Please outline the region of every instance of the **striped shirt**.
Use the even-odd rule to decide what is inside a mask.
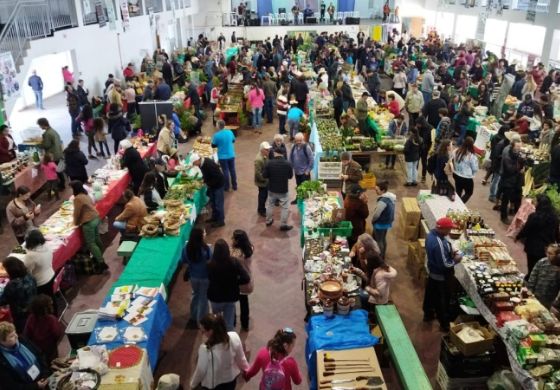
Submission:
[[[278,93],[277,102],[277,114],[285,116],[287,112],[290,107],[288,103],[287,96],[282,94],[281,92]]]

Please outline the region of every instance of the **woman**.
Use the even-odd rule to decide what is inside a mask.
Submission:
[[[0,383],[7,389],[20,389],[25,390],[44,389],[48,389],[48,378],[50,374],[47,364],[41,359],[40,354],[31,344],[24,340],[19,340],[14,325],[8,322],[0,322]]]
[[[410,132],[407,140],[404,147],[404,156],[406,164],[407,170],[407,181],[404,186],[417,186],[417,175],[418,163],[420,159],[420,155],[423,145],[422,140],[419,136],[416,128],[412,128]]]
[[[348,239],[348,245],[352,248],[357,241],[359,236],[365,233],[366,220],[369,215],[368,202],[368,198],[363,188],[358,184],[354,184],[349,187],[347,194],[344,200],[345,219],[352,223],[352,234]]]
[[[247,332],[249,329],[249,312],[250,314],[248,297],[253,291],[254,287],[251,270],[251,258],[254,252],[254,248],[249,239],[247,233],[243,230],[236,229],[233,233],[231,249],[232,247],[231,256],[238,259],[250,278],[249,283],[239,286],[240,292],[239,298],[241,330]]]
[[[68,66],[64,66],[62,69],[62,72],[64,83],[72,85],[74,81],[74,76],[72,72],[70,71]]]
[[[19,244],[23,243],[25,239],[25,235],[31,230],[35,228],[35,218],[40,214],[41,210],[40,205],[37,205],[30,199],[31,195],[29,188],[25,186],[21,186],[16,189],[16,198],[9,202],[6,208],[7,219]]]
[[[478,158],[474,150],[474,140],[470,137],[466,137],[464,142],[458,149],[453,152],[453,176],[455,184],[456,192],[464,203],[467,203],[473,193],[474,187],[474,177],[478,169]]]
[[[526,79],[526,81],[523,87],[521,92],[521,96],[525,96],[529,93],[533,98],[537,88],[537,86],[533,77],[531,74],[527,74]]]
[[[222,316],[218,314],[208,314],[201,320],[202,334],[206,341],[200,345],[198,353],[197,364],[191,380],[191,388],[196,388],[201,385],[203,389],[228,390],[234,390],[236,387],[237,378],[241,372],[245,372],[249,367],[243,349],[242,343],[238,335],[234,332],[228,332],[226,329],[226,324]]]
[[[99,215],[92,201],[82,183],[78,181],[73,181],[69,183],[72,189],[74,197],[73,203],[74,207],[73,216],[73,221],[75,226],[80,226],[83,234],[84,240],[95,261],[94,266],[94,273],[99,274],[108,269],[103,257],[102,244],[99,232],[99,228],[100,220]]]
[[[213,125],[216,126],[216,116],[215,112],[221,96],[220,97],[220,93],[221,87],[218,78],[215,78],[210,94],[210,104],[212,112],[212,115]]]
[[[399,95],[404,98],[405,98],[405,90],[407,83],[407,77],[403,69],[399,68],[393,78],[393,87],[392,89]]]
[[[15,326],[19,334],[23,331],[28,315],[28,311],[31,300],[37,293],[37,289],[36,282],[28,272],[23,262],[15,257],[9,257],[4,260],[2,264],[8,275],[9,281],[5,287],[0,299],[0,306],[9,305],[11,314],[13,318]]]
[[[110,133],[112,138],[114,141],[114,153],[117,154],[119,147],[120,142],[125,139],[126,139],[131,130],[131,126],[129,120],[123,117],[122,111],[122,107],[115,103],[111,103],[110,106],[108,116],[108,133]]]
[[[275,134],[273,140],[272,147],[270,150],[269,154],[269,158],[272,159],[274,158],[274,153],[278,153],[283,155],[286,160],[288,159],[287,156],[287,148],[284,142],[284,138],[283,134]]]
[[[157,145],[157,150],[160,156],[160,157],[164,155],[173,156],[177,151],[174,146],[175,144],[175,139],[174,134],[170,128],[172,124],[163,113],[161,116],[160,116],[163,122],[163,126],[160,131],[158,136]]]
[[[250,283],[250,276],[238,260],[231,256],[229,247],[226,241],[222,239],[218,239],[215,244],[211,260],[208,264],[208,275],[209,281],[208,294],[208,298],[211,304],[213,313],[222,313],[224,319],[228,330],[234,330],[235,315],[235,304],[239,299],[240,290],[238,286]]]
[[[191,230],[191,234],[186,246],[182,249],[181,262],[186,264],[185,276],[185,280],[190,278],[192,290],[190,309],[190,318],[187,323],[187,328],[198,329],[200,323],[203,317],[209,314],[207,292],[209,284],[207,266],[212,254],[211,248],[205,241],[206,232],[203,228],[195,227]]]
[[[15,142],[10,134],[10,127],[5,124],[0,127],[0,164],[12,161],[16,158],[16,154],[17,146]]]
[[[361,269],[353,267],[349,268],[351,272],[359,276],[368,283],[366,287],[360,293],[362,308],[371,308],[371,305],[386,304],[389,300],[391,281],[396,278],[397,274],[396,270],[385,263],[380,256],[370,252],[367,257],[367,272],[365,272]]]
[[[94,115],[92,106],[88,103],[83,106],[81,113],[78,116],[77,120],[81,123],[84,130],[87,136],[88,142],[88,159],[97,159],[97,157],[92,154],[92,149],[95,150],[96,155],[99,156],[100,154],[97,149],[95,142],[94,119]]]
[[[352,248],[348,256],[352,258],[352,264],[357,267],[361,268],[365,273],[367,269],[367,257],[368,253],[373,253],[380,254],[380,250],[379,246],[372,236],[367,233],[362,233],[358,238],[356,242]]]
[[[296,336],[294,332],[291,328],[285,328],[281,330],[278,330],[272,339],[268,341],[267,346],[260,349],[255,360],[244,376],[245,380],[248,381],[262,370],[263,374],[260,385],[261,389],[271,387],[275,389],[292,390],[292,382],[296,385],[302,384],[302,377],[295,359],[289,356],[295,347]],[[275,383],[273,378],[269,372],[274,361],[278,364],[278,368],[284,372],[284,383]]]
[[[65,173],[67,174],[71,181],[79,181],[84,184],[86,184],[88,180],[88,177],[86,169],[86,165],[88,164],[88,160],[84,153],[80,149],[80,144],[78,140],[74,139],[69,143],[67,147],[64,151],[65,169]]]
[[[247,96],[252,113],[252,124],[257,133],[262,124],[262,109],[264,105],[264,101],[265,97],[263,90],[259,88],[256,82],[253,82],[250,90]]]
[[[535,264],[546,255],[545,249],[552,243],[560,242],[559,225],[559,220],[550,200],[546,194],[539,194],[536,199],[536,208],[534,212],[528,216],[527,221],[515,239],[524,241],[524,247],[527,257],[527,275],[530,274]]]
[[[454,201],[455,197],[455,190],[449,181],[448,175],[454,171],[452,161],[450,157],[452,147],[450,139],[445,139],[440,142],[436,157],[436,162],[434,174],[436,181],[436,186],[431,191],[442,196],[448,196],[451,201]]]
[[[127,169],[132,179],[133,193],[138,194],[139,189],[145,175],[148,170],[139,152],[133,147],[132,143],[128,140],[124,140],[119,143],[121,147],[124,151],[123,156],[121,162],[121,166]]]
[[[549,309],[560,291],[560,246],[555,243],[549,245],[546,250],[546,256],[538,261],[533,268],[528,279],[527,286],[543,306]]]
[[[113,226],[122,233],[138,234],[140,231],[144,223],[144,219],[147,215],[147,208],[143,201],[138,197],[129,189],[126,189],[123,195],[124,201],[126,202],[123,210],[115,219]]]
[[[479,106],[484,106],[490,108],[490,92],[486,83],[482,82],[479,84],[478,91],[478,96],[477,100]]]
[[[145,175],[139,190],[139,195],[144,202],[149,213],[156,210],[164,205],[163,201],[158,192],[156,188],[156,177],[154,172],[149,172]]]
[[[34,229],[27,234],[25,241],[25,245],[26,253],[23,259],[23,261],[28,271],[36,281],[38,294],[44,294],[54,298],[53,289],[53,285],[55,274],[52,264],[53,258],[53,252],[45,245],[46,241],[40,230]]]
[[[58,356],[57,345],[59,341],[65,334],[65,329],[59,321],[59,319],[54,315],[55,311],[53,307],[53,299],[47,295],[39,294],[32,299],[29,308],[30,314],[27,320],[23,334],[31,342],[40,350],[47,359],[49,363]]]

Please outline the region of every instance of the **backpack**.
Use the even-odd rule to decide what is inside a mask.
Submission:
[[[284,390],[285,387],[286,375],[282,366],[284,359],[280,360],[274,360],[271,355],[270,360],[263,372],[263,375],[260,384],[260,390]]]
[[[437,165],[437,153],[433,153],[427,160],[427,172],[432,175],[434,175]]]

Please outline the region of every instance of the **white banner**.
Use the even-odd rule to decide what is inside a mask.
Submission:
[[[323,180],[340,180],[340,176],[342,172],[342,162],[319,162],[318,167],[318,179]]]
[[[4,100],[6,100],[12,97],[19,96],[20,92],[20,86],[16,78],[17,74],[15,64],[11,52],[6,52],[4,53],[0,53],[0,82],[2,89]]]
[[[129,28],[130,24],[130,18],[128,4],[128,0],[121,0],[120,7],[121,8],[122,24],[123,30],[125,31]]]

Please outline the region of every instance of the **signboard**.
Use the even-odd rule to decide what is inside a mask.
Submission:
[[[318,167],[318,180],[340,180],[340,176],[342,172],[342,162],[319,162]]]
[[[539,0],[529,0],[528,8],[527,9],[526,20],[531,22],[535,22],[536,14],[536,9],[538,1]]]
[[[107,24],[107,19],[105,14],[103,5],[101,0],[97,0],[95,3],[95,12],[96,14],[99,27],[103,27]]]
[[[6,52],[4,53],[0,53],[0,79],[1,89],[3,96],[3,100],[7,100],[12,97],[19,95],[20,90],[20,86],[17,80],[17,74],[15,64],[11,52]]]
[[[116,12],[112,0],[105,0],[110,30],[116,30]]]
[[[129,28],[130,24],[130,18],[129,11],[128,0],[121,0],[120,3],[121,12],[122,20],[122,26],[124,31],[125,31]]]

